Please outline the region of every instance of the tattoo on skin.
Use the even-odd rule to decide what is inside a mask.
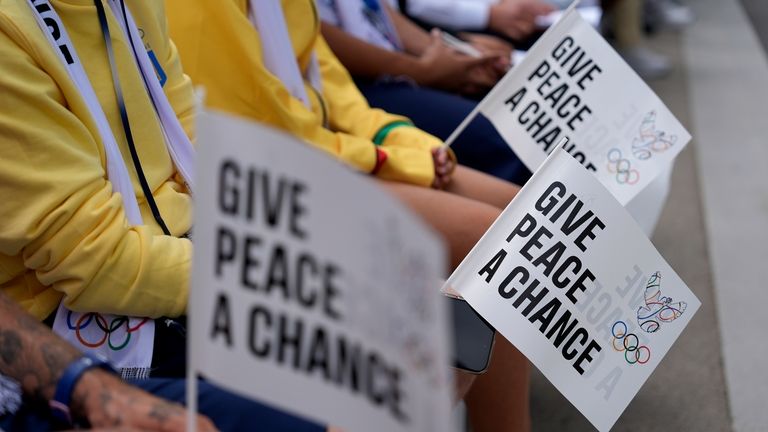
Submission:
[[[20,338],[16,332],[11,330],[0,330],[0,360],[6,365],[11,366],[16,362],[22,347],[22,343]]]
[[[15,302],[0,292],[0,373],[12,378],[21,384],[22,390],[29,400],[44,404],[53,398],[58,381],[65,368],[81,355],[79,351],[62,340],[49,329],[22,310]],[[149,399],[147,395],[138,390],[125,385],[119,379],[103,371],[93,369],[85,373],[73,390],[70,406],[71,413],[76,420],[85,421],[89,424],[102,427],[119,427],[132,422],[131,412],[137,407],[142,407],[145,413],[149,411],[148,416],[159,424],[166,424],[174,414],[172,405]]]
[[[49,329],[22,310],[15,302],[0,292],[0,373],[12,378],[21,384],[24,393],[30,400],[45,404],[53,397],[59,379],[65,368],[81,355],[79,351],[62,340]],[[151,419],[159,424],[167,424],[175,414],[174,410],[185,413],[172,405],[159,401],[146,402],[147,395],[122,383],[118,378],[99,370],[93,370],[85,373],[74,389],[70,405],[71,413],[75,419],[84,420],[93,425],[111,427],[125,425],[133,420],[130,413],[136,407],[141,406]]]
[[[169,411],[169,407],[165,404],[161,403],[155,403],[152,407],[148,415],[148,417],[156,421],[160,425],[164,424],[168,419],[170,415]]]
[[[71,411],[76,419],[88,421],[92,426],[106,426],[104,425],[116,426],[122,424],[122,419],[120,409],[113,406],[113,394],[114,390],[111,384],[111,376],[105,379],[99,379],[93,380],[97,375],[84,375],[83,378],[74,389],[70,406]],[[103,374],[103,371],[94,370],[85,373],[88,374]],[[88,409],[89,405],[92,408],[96,405],[97,409]],[[95,383],[99,387],[94,387]]]
[[[45,345],[41,347],[41,353],[44,361],[49,371],[52,375],[56,375],[58,371],[63,371],[71,361],[68,357],[69,350],[65,349],[61,346],[53,344],[55,345]]]
[[[41,402],[45,402],[53,397],[58,379],[66,366],[79,356],[77,350],[63,342],[48,329],[25,312],[11,299],[0,293],[0,372],[14,379],[20,383],[25,394]]]

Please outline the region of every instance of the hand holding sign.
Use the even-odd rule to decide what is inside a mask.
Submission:
[[[450,157],[446,148],[442,147],[432,149],[433,161],[435,168],[435,179],[432,186],[437,189],[443,189],[451,182],[451,175],[456,167],[455,161]]]
[[[445,254],[438,239],[418,220],[374,184],[322,154],[274,131],[220,115],[204,114],[200,126],[200,189],[196,197],[195,260],[190,306],[190,371],[226,388],[326,424],[335,424],[346,430],[389,431],[452,430],[450,411],[450,380],[445,313],[434,283],[440,275]]]
[[[449,145],[478,112],[486,116],[529,169],[535,171],[563,136],[569,138],[566,150],[580,163],[593,173],[624,206],[670,164],[691,138],[688,133],[654,93],[621,58],[596,30],[582,19],[576,9],[572,7],[537,42],[521,63],[512,68],[446,141]]]
[[[628,213],[595,178],[559,146],[529,181],[447,281],[499,332],[511,342],[600,430],[609,429],[663,357],[699,307],[699,302],[659,254]],[[665,282],[661,292],[661,274]]]
[[[420,85],[439,88],[446,90],[464,92],[473,88],[476,92],[478,87],[483,89],[491,87],[496,80],[488,80],[485,76],[475,74],[473,69],[493,65],[499,57],[495,55],[483,54],[477,57],[466,55],[445,44],[439,30],[433,29],[430,35],[431,39],[430,43],[419,57],[417,70],[410,74]]]

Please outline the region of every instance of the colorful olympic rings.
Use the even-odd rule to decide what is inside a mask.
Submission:
[[[81,333],[81,329],[82,329],[88,326],[83,325],[83,321],[91,315],[91,319],[94,315],[100,328],[103,328],[100,321],[104,321],[102,322],[105,329],[107,324],[105,319],[99,314],[90,313],[82,315],[78,320],[77,325],[75,331],[76,336],[79,342],[85,346],[91,348],[98,348],[104,344],[108,337],[108,333],[105,331],[103,337],[97,342],[89,342],[85,340]],[[88,324],[91,320],[89,317]]]
[[[67,324],[69,329],[74,330],[76,338],[84,346],[90,348],[98,348],[102,346],[106,343],[111,350],[115,351],[119,351],[125,348],[130,342],[133,333],[137,331],[149,321],[149,318],[145,318],[133,327],[130,327],[130,319],[124,316],[115,317],[108,323],[105,317],[98,313],[86,313],[81,315],[77,320],[76,324],[72,326],[72,318],[73,312],[69,311],[67,317]],[[96,341],[87,341],[81,331],[89,327],[92,322],[95,322],[97,327],[103,332],[103,336]],[[113,342],[112,336],[125,324],[125,339],[118,344]]]
[[[625,322],[621,321],[616,321],[612,327],[612,333],[613,337],[612,344],[613,349],[618,352],[624,352],[624,357],[626,362],[631,365],[636,364],[645,364],[650,360],[651,354],[650,348],[644,345],[640,345],[639,337],[633,333],[628,333],[628,328]],[[617,346],[617,341],[621,341],[621,345]]]
[[[630,160],[623,157],[621,150],[617,148],[612,148],[607,154],[608,163],[607,168],[610,173],[615,174],[616,182],[619,184],[635,185],[640,179],[640,172],[632,168]]]

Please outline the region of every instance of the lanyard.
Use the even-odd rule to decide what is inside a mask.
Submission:
[[[171,235],[162,217],[152,194],[141,165],[140,159],[136,150],[125,103],[116,63],[106,14],[101,0],[94,0],[98,15],[100,25],[105,43],[110,66],[115,94],[122,124],[134,167],[143,193],[153,216],[165,235]],[[121,0],[121,7],[124,8],[124,2]]]
[[[194,163],[195,151],[166,96],[156,72],[154,64],[157,60],[150,57],[142,42],[142,38],[130,12],[125,5],[124,0],[120,0],[119,8],[116,0],[107,0],[126,38],[130,43],[134,58],[158,118],[165,139],[166,147],[169,152],[177,170],[185,182],[190,193],[194,192]]]
[[[374,28],[398,50],[402,51],[402,45],[399,39],[398,34],[387,12],[382,7],[379,0],[363,0],[364,5],[363,14],[369,21]]]
[[[106,153],[107,175],[116,192],[121,194],[124,210],[129,223],[133,226],[142,225],[142,219],[128,171],[108,121],[61,19],[47,0],[29,0],[29,5],[38,24],[84,99],[91,115],[95,123]],[[186,183],[189,191],[193,191],[194,150],[169,103],[155,74],[155,69],[141,42],[141,37],[130,13],[122,3],[119,8],[114,0],[107,0],[133,50],[134,58],[158,117],[165,140],[166,147],[170,154],[178,171]],[[123,99],[116,73],[110,38],[105,37],[116,94],[119,100]],[[127,117],[124,104],[119,102],[121,119],[125,130]],[[153,195],[142,186],[143,191],[149,202]],[[132,143],[132,135],[126,132],[126,140]],[[134,163],[139,173],[140,167],[135,157]],[[131,148],[132,159],[136,149]],[[139,182],[142,182],[143,172],[139,176]],[[97,12],[101,4],[97,1]],[[100,15],[106,16],[102,8]],[[106,27],[102,24],[102,34]],[[107,22],[100,17],[100,22]]]
[[[128,172],[107,119],[68,34],[58,15],[47,0],[28,0],[34,16],[47,39],[56,52],[71,79],[79,90],[87,105],[95,123],[106,153],[107,175],[116,192],[121,194],[124,210],[129,223],[134,226],[142,224],[142,218]]]
[[[106,357],[121,369],[125,377],[147,377],[151,369],[154,340],[154,321],[143,318],[130,318],[88,313],[74,313],[60,305],[53,326],[54,331],[81,350],[94,352]],[[80,92],[96,125],[106,154],[107,166],[107,175],[116,192],[121,194],[125,214],[130,225],[135,226],[143,224],[132,183],[123,159],[103,110],[63,24],[48,0],[29,0],[29,4],[41,30],[57,54],[68,74]],[[130,13],[122,2],[119,9],[114,0],[107,0],[126,37],[130,41],[136,63],[161,126],[166,146],[176,166],[191,191],[193,149],[163,92]],[[146,197],[160,226],[167,232],[148,188],[136,154],[114,57],[105,11],[100,0],[94,0],[104,35],[121,119],[140,182]],[[107,330],[101,329],[100,322],[125,323],[128,333],[125,343],[115,348],[109,343],[102,343],[109,339],[109,332],[115,329],[110,325]],[[80,333],[98,337],[99,329],[105,334],[101,344],[84,341]],[[74,327],[70,324],[70,317],[77,323]],[[85,328],[93,322],[92,328]]]
[[[325,0],[324,9],[332,13],[337,25],[348,33],[367,42],[388,50],[402,51],[403,47],[395,27],[389,15],[379,0]]]

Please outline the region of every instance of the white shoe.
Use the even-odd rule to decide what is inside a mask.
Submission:
[[[661,78],[665,76],[671,72],[671,62],[664,56],[644,47],[633,47],[635,48],[623,49],[618,50],[619,53],[630,66],[645,80],[651,80]]]
[[[647,15],[651,20],[658,21],[657,23],[662,26],[676,30],[680,30],[693,23],[694,17],[692,10],[687,6],[673,0],[648,0],[646,3]]]

